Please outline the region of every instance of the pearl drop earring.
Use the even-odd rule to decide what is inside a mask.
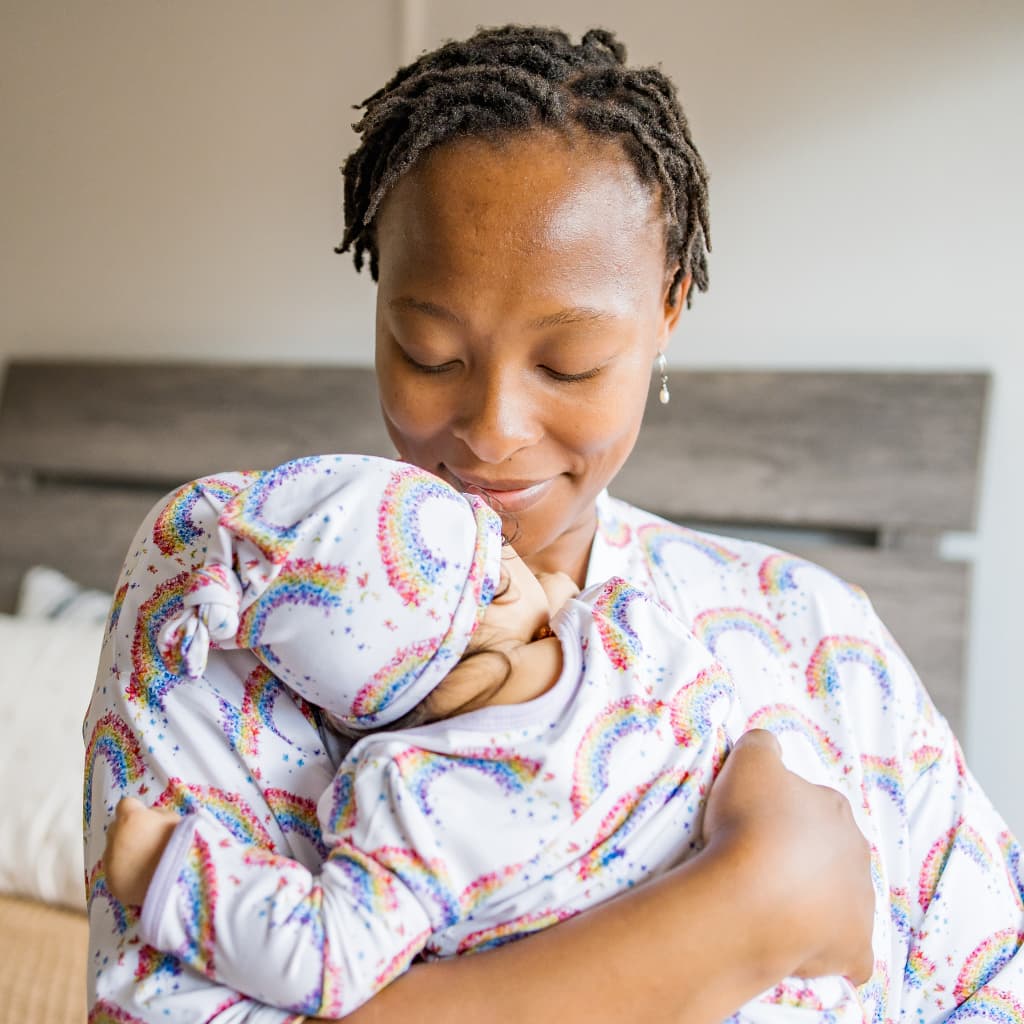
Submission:
[[[670,394],[668,386],[668,380],[666,360],[663,352],[658,355],[656,362],[657,371],[661,376],[661,384],[659,392],[659,400],[661,404],[665,405],[669,403],[670,399]]]

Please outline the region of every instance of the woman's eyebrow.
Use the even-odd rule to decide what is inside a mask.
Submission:
[[[593,323],[614,322],[619,318],[611,312],[590,307],[580,306],[582,307],[570,307],[534,320],[527,325],[531,328],[536,329],[579,323]]]
[[[615,322],[618,318],[613,312],[586,306],[577,306],[565,308],[530,321],[526,326],[536,330],[571,324]],[[467,322],[452,310],[432,302],[405,296],[389,300],[388,306],[395,311],[412,310],[465,327]]]
[[[396,311],[409,310],[420,312],[433,317],[451,322],[463,327],[467,326],[466,322],[454,312],[438,304],[409,297],[399,297],[388,301],[388,307]]]

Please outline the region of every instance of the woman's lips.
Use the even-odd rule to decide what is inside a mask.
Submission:
[[[485,481],[478,478],[464,477],[448,469],[456,485],[464,491],[481,495],[499,512],[520,513],[530,508],[544,497],[554,483],[555,478],[532,482],[514,480],[506,481]]]

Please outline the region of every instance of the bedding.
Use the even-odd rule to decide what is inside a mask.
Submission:
[[[86,969],[88,938],[81,831],[83,755],[81,723],[91,694],[111,595],[82,587],[54,569],[39,566],[28,570],[21,582],[15,615],[0,615],[0,777],[6,794],[0,826],[0,1024],[44,1021],[48,1024],[84,1024],[86,1017]]]
[[[85,908],[81,827],[81,801],[83,768],[82,721],[92,691],[104,627],[99,621],[59,621],[0,615],[0,775],[6,796],[0,835],[0,893],[33,898],[81,911]]]
[[[28,569],[22,579],[15,609],[15,616],[63,621],[102,623],[106,621],[112,602],[112,595],[102,591],[83,587],[56,569],[47,566],[37,565]]]

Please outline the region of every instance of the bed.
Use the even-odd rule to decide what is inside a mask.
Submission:
[[[865,588],[955,729],[961,723],[970,565],[940,557],[943,537],[972,532],[989,380],[983,373],[673,372],[671,404],[662,407],[653,395],[635,452],[611,489],[613,493],[687,525],[762,539],[818,562]],[[73,657],[64,650],[89,652],[96,629],[26,622],[25,578],[32,566],[51,566],[98,596],[68,590],[56,605],[104,607],[133,529],[156,498],[184,480],[226,468],[264,468],[300,454],[340,450],[392,455],[377,409],[372,370],[348,367],[16,361],[8,365],[0,401],[0,615],[8,640],[48,646],[55,684],[26,680],[33,668],[5,681],[7,731],[18,731],[28,759],[45,744],[65,750],[80,774],[80,736],[36,738],[27,713],[52,715],[53,687],[67,685],[58,667]],[[30,1020],[84,1021],[85,929],[80,892],[44,903],[45,887],[7,885],[0,908],[0,1022]],[[26,856],[28,844],[6,843],[0,856]],[[94,655],[73,656],[86,680]],[[21,779],[4,778],[6,792],[21,792]],[[65,648],[41,637],[58,628]],[[87,694],[70,717],[80,722]],[[8,817],[7,834],[19,833]]]

